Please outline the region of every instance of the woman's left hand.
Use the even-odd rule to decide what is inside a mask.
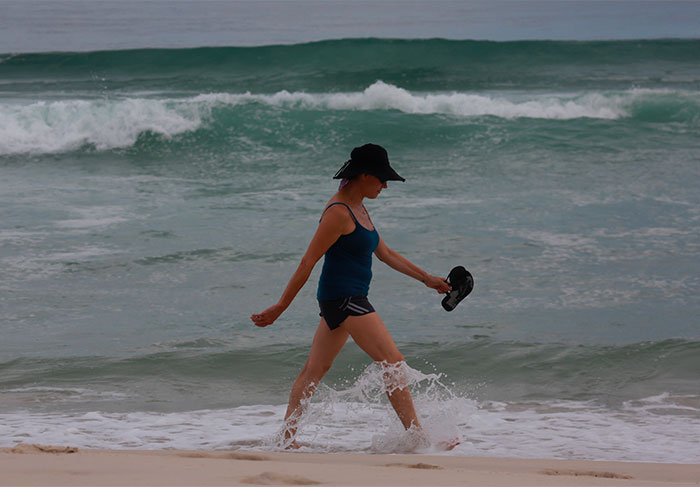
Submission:
[[[434,289],[441,294],[445,293],[451,290],[451,287],[445,279],[436,276],[428,275],[423,280],[424,284],[428,287]]]

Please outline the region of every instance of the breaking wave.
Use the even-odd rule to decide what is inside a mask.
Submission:
[[[545,94],[445,92],[415,92],[381,81],[377,81],[362,91],[337,93],[312,93],[282,90],[271,94],[239,93],[212,93],[180,98],[141,98],[41,101],[24,105],[0,103],[0,125],[7,128],[0,135],[0,155],[58,153],[76,150],[87,147],[97,151],[129,147],[135,144],[141,135],[148,133],[168,138],[198,130],[209,130],[215,125],[233,128],[241,121],[235,112],[243,107],[274,109],[273,113],[262,114],[258,119],[261,124],[280,115],[278,110],[286,111],[288,116],[294,116],[294,111],[395,111],[409,115],[434,115],[462,119],[472,117],[494,117],[513,120],[523,118],[548,120],[599,119],[609,120],[631,118],[646,122],[692,122],[700,117],[700,93],[664,90],[638,89],[615,92],[589,92],[566,94],[557,93]]]

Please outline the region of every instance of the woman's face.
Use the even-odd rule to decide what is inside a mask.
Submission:
[[[364,174],[361,177],[363,181],[363,186],[365,189],[364,195],[370,199],[374,199],[378,197],[382,190],[383,189],[388,187],[385,181],[382,181],[374,175]]]

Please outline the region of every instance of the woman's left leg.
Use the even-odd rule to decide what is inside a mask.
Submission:
[[[285,416],[285,439],[291,439],[296,433],[296,424],[302,412],[302,401],[312,395],[320,381],[328,370],[346,342],[349,335],[347,331],[341,327],[331,331],[322,317],[312,342],[311,350],[304,366],[294,383],[290,393],[288,406]]]

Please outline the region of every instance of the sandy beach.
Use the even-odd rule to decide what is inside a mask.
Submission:
[[[681,486],[700,485],[700,465],[578,461],[482,458],[406,455],[309,454],[303,453],[231,451],[178,451],[80,450],[76,448],[21,444],[13,448],[0,448],[0,486],[31,485],[115,486],[236,485],[435,486],[463,485],[486,486],[541,486],[570,485],[613,486]]]

